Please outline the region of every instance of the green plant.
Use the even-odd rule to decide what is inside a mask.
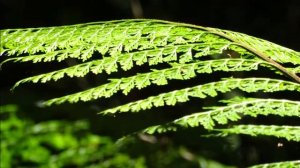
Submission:
[[[67,121],[48,121],[37,123],[25,118],[19,116],[20,112],[17,105],[6,105],[4,106],[0,106],[1,126],[0,124],[1,136],[0,138],[1,142],[0,167],[6,168],[15,167],[49,167],[53,168],[66,167],[98,167],[102,168],[115,167],[134,167],[138,168],[145,167],[145,161],[143,157],[134,158],[119,149],[109,137],[101,136],[87,132],[89,126],[86,121],[77,121],[73,122]]]
[[[274,136],[297,142],[300,142],[300,126],[257,124],[254,119],[252,124],[240,124],[247,115],[256,118],[262,115],[268,116],[275,115],[282,119],[290,117],[299,118],[300,114],[300,102],[292,97],[281,99],[275,93],[287,92],[295,94],[294,98],[299,98],[300,86],[300,79],[298,75],[300,71],[300,53],[295,51],[264,40],[240,33],[213,28],[202,27],[193,25],[156,20],[120,20],[56,27],[16,29],[1,30],[1,54],[10,57],[1,64],[11,61],[16,62],[59,62],[73,58],[81,62],[79,64],[62,69],[26,78],[21,80],[15,84],[14,88],[23,83],[45,83],[52,80],[56,81],[65,77],[83,77],[89,73],[100,74],[115,77],[95,87],[76,93],[53,99],[43,102],[47,106],[69,102],[89,101],[101,98],[109,98],[121,92],[127,95],[147,87],[164,92],[124,104],[100,112],[102,115],[133,112],[141,112],[145,110],[163,110],[155,107],[173,106],[187,102],[194,98],[200,100],[192,112],[186,113],[177,119],[146,128],[142,131],[150,134],[159,133],[192,127],[202,127],[201,134],[208,136],[225,136],[231,134],[245,134],[255,136]],[[280,166],[299,165],[299,161],[281,162]],[[175,85],[171,81],[177,81],[179,86]],[[265,164],[267,168],[274,164]],[[171,90],[166,87],[162,85],[170,86]],[[207,105],[202,101],[208,101]]]
[[[35,122],[25,117],[18,105],[11,104],[0,106],[0,129],[1,133],[0,140],[1,144],[0,149],[0,167],[6,168],[15,167],[38,167],[53,168],[68,167],[107,168],[119,168],[128,167],[133,168],[154,167],[192,167],[197,165],[197,162],[204,164],[225,168],[225,166],[215,162],[197,156],[193,154],[193,161],[184,159],[183,156],[191,153],[183,147],[177,147],[170,144],[166,145],[164,150],[158,149],[153,149],[154,144],[146,144],[134,137],[128,138],[120,143],[116,144],[112,139],[106,136],[102,136],[92,133],[86,120],[69,121],[65,120],[55,120],[39,122]],[[130,146],[138,144],[144,148],[140,152]],[[164,155],[164,160],[159,159]]]

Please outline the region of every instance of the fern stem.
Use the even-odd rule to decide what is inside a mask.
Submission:
[[[300,83],[300,76],[299,78],[296,74],[289,71],[286,68],[275,61],[273,60],[263,53],[244,43],[236,40],[230,37],[223,33],[219,32],[217,32],[209,28],[205,29],[208,31],[209,31],[214,34],[218,35],[227,39],[233,42],[238,43],[236,44],[244,48],[253,53],[262,59],[268,62],[285,74],[290,77],[290,78],[295,80],[296,82]]]

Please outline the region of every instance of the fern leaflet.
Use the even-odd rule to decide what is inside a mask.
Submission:
[[[201,125],[206,129],[210,130],[214,129],[216,124],[226,124],[230,121],[236,121],[241,119],[241,115],[248,115],[254,117],[258,115],[268,115],[273,114],[271,115],[287,116],[291,116],[300,117],[300,102],[287,100],[269,99],[254,99],[252,100],[247,100],[242,102],[236,103],[232,103],[231,105],[220,107],[216,107],[213,109],[208,111],[200,112],[185,116],[181,118],[177,119],[170,123],[169,122],[170,127],[163,125],[153,126],[146,129],[145,128],[145,132],[152,134],[156,132],[160,133],[172,130],[176,130],[176,127],[173,126],[176,125],[183,127],[197,127]]]

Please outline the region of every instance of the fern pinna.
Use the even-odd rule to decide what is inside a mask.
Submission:
[[[74,103],[81,101],[89,101],[101,98],[109,98],[119,92],[127,95],[135,89],[140,90],[153,85],[158,88],[162,85],[168,85],[173,80],[188,81],[194,79],[202,79],[200,85],[199,83],[179,89],[168,91],[139,100],[123,104],[100,112],[104,115],[121,113],[138,112],[163,106],[174,106],[178,103],[188,102],[192,98],[197,98],[201,103],[208,97],[217,97],[214,105],[207,107],[197,107],[197,111],[168,122],[146,128],[140,131],[151,134],[167,132],[192,127],[202,127],[208,135],[225,136],[232,134],[245,134],[253,136],[273,136],[286,139],[290,141],[300,142],[300,126],[243,124],[235,122],[246,116],[256,117],[260,115],[276,115],[282,117],[300,117],[300,100],[277,99],[273,97],[260,97],[258,93],[266,93],[287,91],[297,95],[300,91],[300,53],[295,51],[264,40],[240,33],[213,28],[203,27],[187,24],[156,20],[141,19],[143,20],[122,20],[90,23],[67,26],[38,28],[14,29],[1,30],[1,55],[8,58],[1,63],[12,62],[58,62],[70,59],[76,59],[81,62],[76,65],[30,77],[21,80],[15,84],[14,88],[23,83],[44,83],[52,80],[56,81],[65,77],[83,77],[89,73],[110,75],[122,71],[120,78],[109,79],[104,84],[79,92],[45,101],[44,105],[48,106],[67,102]],[[299,166],[299,161],[289,161],[256,166],[270,167],[277,165],[289,167],[291,165]],[[143,65],[143,72],[136,72],[132,75],[122,76],[124,72]],[[269,74],[262,77],[240,74],[249,71],[257,71],[261,74]],[[213,81],[200,78],[204,75],[209,73],[212,77],[222,73],[221,78],[215,77]],[[252,93],[253,97],[247,97],[248,93]],[[237,98],[231,95],[239,95]],[[221,96],[223,100],[218,100]]]

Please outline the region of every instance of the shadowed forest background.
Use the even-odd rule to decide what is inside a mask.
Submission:
[[[226,165],[242,167],[260,163],[298,159],[297,154],[300,150],[299,144],[289,142],[278,139],[253,138],[245,136],[228,138],[226,142],[215,140],[205,141],[192,131],[163,135],[157,137],[140,135],[120,143],[118,148],[112,143],[123,136],[148,126],[150,122],[161,117],[169,118],[172,114],[153,114],[122,115],[115,117],[104,117],[96,114],[98,112],[128,99],[136,99],[141,95],[133,95],[136,97],[126,97],[119,95],[113,99],[103,99],[85,103],[67,104],[44,108],[39,106],[41,101],[71,93],[94,86],[100,81],[101,76],[89,75],[85,78],[73,79],[67,78],[57,82],[50,82],[46,84],[26,84],[11,92],[10,88],[19,80],[28,76],[57,69],[64,64],[71,66],[77,63],[73,61],[67,61],[63,63],[51,64],[42,63],[35,65],[23,63],[11,64],[4,64],[0,73],[0,105],[11,105],[1,109],[1,125],[6,121],[5,127],[10,121],[19,132],[12,135],[3,135],[10,137],[9,141],[17,144],[24,139],[23,146],[10,152],[16,165],[35,166],[48,164],[51,155],[59,154],[72,148],[86,147],[86,158],[74,151],[74,156],[66,154],[60,158],[61,164],[66,167],[97,166],[101,162],[103,167],[125,167],[142,166],[155,167],[200,167],[204,162],[216,166],[220,166],[211,159]],[[25,0],[0,0],[1,9],[0,14],[0,29],[55,26],[102,21],[135,18],[150,18],[181,22],[236,31],[258,37],[298,51],[300,50],[300,0],[277,1],[265,0],[229,0],[225,1],[217,0],[202,1],[190,0],[99,0],[69,1],[53,0],[49,1]],[[30,128],[36,129],[37,124],[46,131],[37,133],[33,131],[25,135],[21,134]],[[27,141],[36,143],[32,146],[26,145]],[[77,157],[83,157],[82,161],[76,162]],[[32,158],[32,155],[43,157]],[[13,114],[8,113],[4,111],[12,111]],[[2,55],[0,62],[5,59]],[[214,150],[218,153],[209,153]],[[33,136],[38,137],[36,141]],[[92,147],[88,145],[95,143]],[[116,152],[122,154],[117,156]],[[57,139],[50,139],[57,136]],[[144,94],[149,94],[150,90]],[[128,125],[128,120],[132,121]],[[39,149],[41,153],[36,153]]]

